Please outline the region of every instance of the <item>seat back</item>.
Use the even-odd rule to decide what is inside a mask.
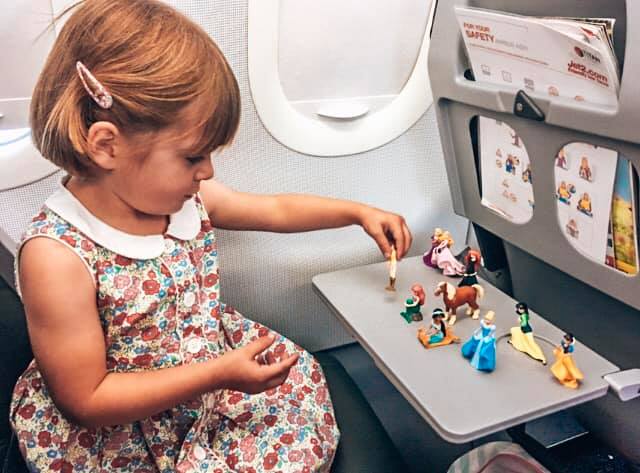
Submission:
[[[29,363],[32,357],[22,305],[15,294],[0,277],[0,473],[21,473],[26,470],[9,424],[9,407],[14,385],[17,379]]]

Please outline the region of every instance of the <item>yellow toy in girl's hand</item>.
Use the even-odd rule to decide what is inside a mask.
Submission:
[[[391,254],[389,260],[389,285],[385,287],[385,290],[392,292],[395,292],[395,286],[397,267],[397,255],[396,250],[393,245],[391,248]]]
[[[579,385],[579,381],[584,379],[583,373],[575,366],[571,353],[574,351],[575,339],[570,332],[564,335],[560,345],[553,350],[556,360],[550,369],[554,376],[565,386],[569,388],[576,389]]]
[[[518,327],[512,327],[510,331],[511,335],[509,343],[517,350],[527,354],[534,359],[541,362],[546,366],[546,359],[541,349],[534,339],[533,331],[529,323],[529,317],[528,308],[525,303],[520,302],[516,306],[516,312],[518,316],[520,324]]]

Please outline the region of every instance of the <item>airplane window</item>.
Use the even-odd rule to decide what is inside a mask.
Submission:
[[[344,2],[340,0],[326,0],[319,3],[312,0],[280,0],[280,28],[278,44],[280,79],[283,90],[290,102],[295,102],[355,99],[368,107],[370,113],[390,102],[404,87],[415,65],[427,24],[430,0],[420,0],[409,2],[390,2],[378,0],[364,8],[360,2]],[[389,25],[403,25],[394,29]]]
[[[338,156],[360,153],[383,145],[401,135],[423,115],[433,102],[427,70],[429,35],[435,4],[434,0],[415,0],[408,2],[363,1],[347,2],[332,0],[317,2],[310,0],[282,0],[276,1],[250,0],[248,53],[249,79],[253,100],[260,119],[272,136],[286,146],[299,152],[317,156]]]

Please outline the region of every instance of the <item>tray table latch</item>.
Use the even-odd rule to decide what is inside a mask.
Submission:
[[[606,375],[603,377],[610,385],[615,393],[620,399],[622,401],[627,401],[640,396],[640,369],[635,369],[620,371]]]

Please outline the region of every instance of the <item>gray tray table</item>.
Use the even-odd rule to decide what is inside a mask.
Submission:
[[[406,258],[398,263],[396,293],[384,291],[388,281],[388,267],[385,262],[316,275],[313,279],[313,288],[367,351],[380,369],[438,434],[448,441],[455,443],[467,442],[507,428],[606,395],[609,385],[602,376],[619,371],[618,367],[577,341],[574,359],[586,378],[577,390],[563,387],[548,369],[554,361],[553,346],[541,339],[537,340],[547,359],[547,367],[517,351],[507,343],[509,336],[498,339],[496,369],[491,373],[478,372],[460,353],[461,343],[426,350],[417,340],[417,329],[430,323],[432,310],[437,307],[445,308],[441,298],[432,294],[438,282],[445,280],[457,286],[459,279],[443,276],[440,271],[423,265],[422,257]],[[479,303],[482,317],[488,309],[496,312],[497,337],[508,334],[510,327],[519,325],[515,309],[516,301],[484,281],[480,281],[486,291]],[[422,309],[424,320],[408,324],[400,315],[412,283],[422,283],[428,298]],[[530,310],[530,322],[535,334],[559,344],[564,332]],[[465,342],[479,326],[479,321],[465,315],[466,306],[458,308],[458,321],[453,327],[455,334]]]

